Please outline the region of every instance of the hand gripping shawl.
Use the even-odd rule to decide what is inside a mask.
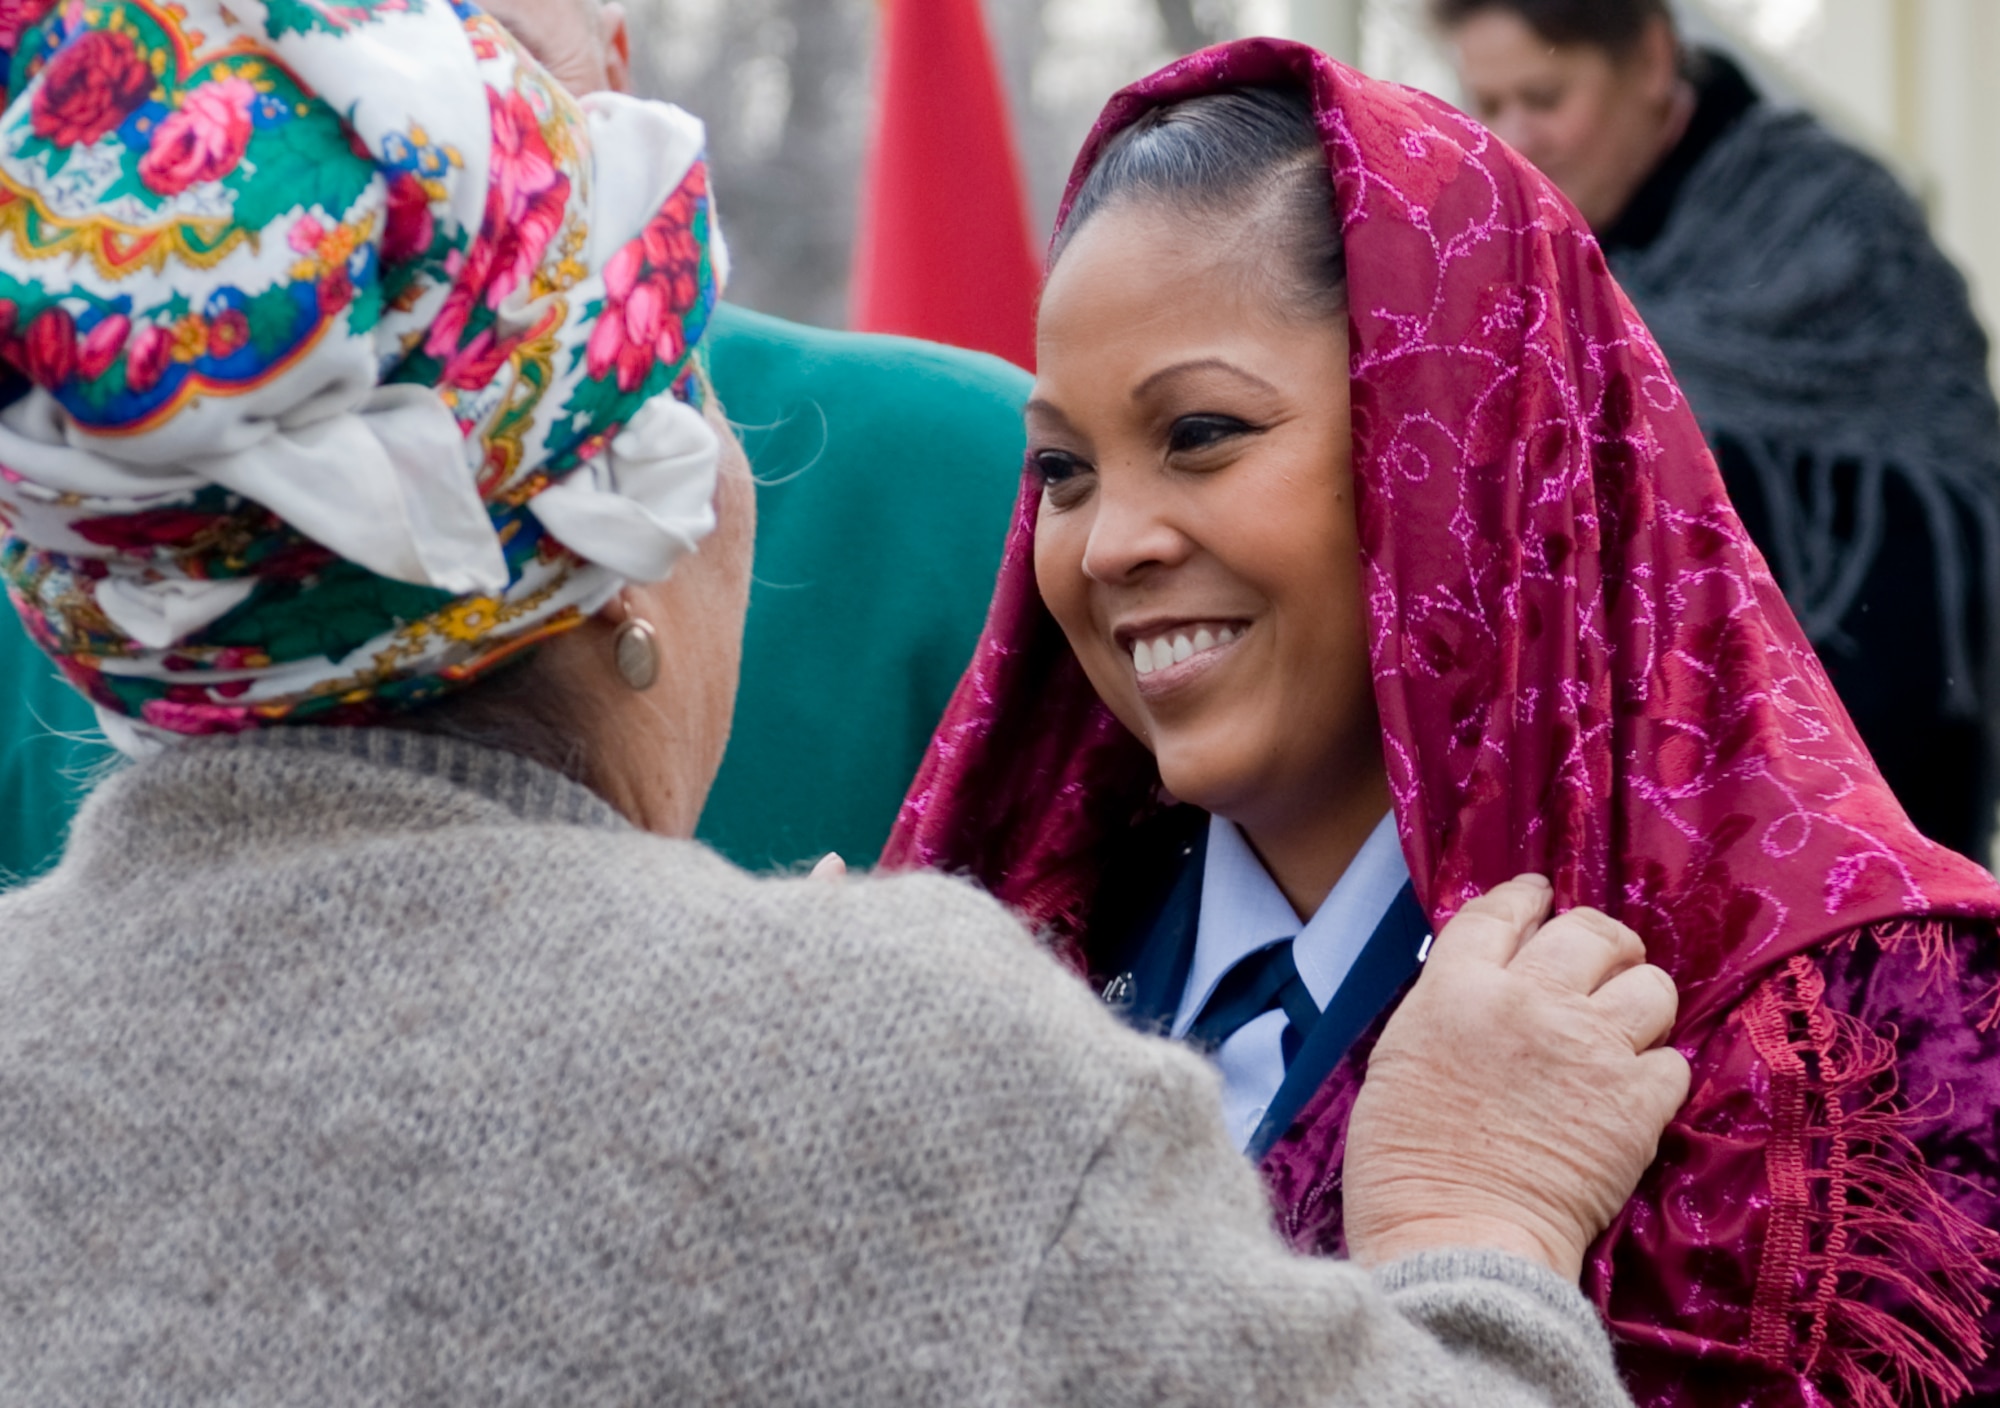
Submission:
[[[709,206],[700,124],[674,108],[607,94],[576,103],[489,18],[452,0],[62,0],[21,0],[0,27],[8,105],[0,119],[0,355],[26,379],[0,420],[0,574],[27,626],[129,752],[176,737],[287,722],[363,723],[477,678],[513,652],[585,618],[628,580],[656,581],[709,530],[719,442],[701,416],[694,355],[726,265]]]
[[[1674,1040],[1695,1064],[1695,1090],[1641,1189],[1589,1257],[1585,1285],[1609,1319],[1644,1402],[1888,1403],[1910,1388],[1960,1389],[1980,1356],[1989,1241],[1942,1194],[1908,1139],[1886,1043],[1829,1003],[1821,958],[1862,938],[1921,959],[1939,982],[1963,945],[1989,946],[2000,893],[1983,871],[1917,835],[1878,776],[1770,575],[1743,531],[1681,393],[1575,211],[1527,165],[1457,111],[1289,44],[1257,39],[1192,56],[1116,96],[1077,162],[1080,179],[1109,138],[1150,107],[1231,86],[1294,82],[1310,87],[1332,169],[1350,277],[1355,462],[1374,680],[1400,837],[1422,898],[1437,923],[1481,890],[1525,870],[1551,875],[1561,906],[1592,904],[1632,924],[1684,995]],[[1088,921],[1103,843],[1159,805],[1151,756],[1101,706],[1038,595],[1031,565],[1038,485],[1026,481],[985,635],[907,800],[885,862],[969,872],[1089,967]],[[1301,1248],[1339,1251],[1339,1153],[1366,1052],[1354,1053],[1263,1165],[1283,1226]]]

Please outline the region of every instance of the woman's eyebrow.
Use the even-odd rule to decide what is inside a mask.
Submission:
[[[1044,419],[1065,430],[1073,430],[1073,424],[1061,409],[1049,401],[1041,398],[1035,398],[1028,401],[1023,409],[1024,420]]]
[[[1134,388],[1133,399],[1142,399],[1157,387],[1159,383],[1196,371],[1219,371],[1229,374],[1270,394],[1277,394],[1277,388],[1265,380],[1227,360],[1217,357],[1207,357],[1176,363],[1152,373]]]

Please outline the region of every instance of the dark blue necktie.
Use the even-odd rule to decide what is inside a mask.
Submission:
[[[1282,1038],[1283,1059],[1288,1066],[1319,1020],[1322,1012],[1296,970],[1292,940],[1288,938],[1245,956],[1232,966],[1215,988],[1186,1034],[1186,1040],[1209,1051],[1219,1047],[1244,1026],[1267,1012],[1283,1009],[1289,1021]]]

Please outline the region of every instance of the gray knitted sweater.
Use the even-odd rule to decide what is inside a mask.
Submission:
[[[823,883],[750,878],[700,847],[639,834],[587,791],[513,757],[392,732],[293,732],[193,744],[113,777],[90,800],[60,868],[0,906],[0,1404],[208,1404],[1606,1404],[1623,1402],[1603,1334],[1578,1293],[1501,1254],[1429,1254],[1377,1274],[1292,1257],[1273,1234],[1255,1174],[1222,1137],[1213,1076],[1192,1056],[1126,1032],[987,898],[936,876]]]

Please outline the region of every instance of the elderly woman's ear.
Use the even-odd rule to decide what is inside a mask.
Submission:
[[[549,643],[546,663],[587,701],[579,713],[594,788],[637,825],[661,835],[691,837],[727,742],[737,683],[756,523],[754,484],[743,452],[712,396],[705,413],[722,446],[715,498],[716,529],[661,582],[626,585],[578,629]]]
[[[722,445],[722,463],[716,475],[716,529],[662,581],[626,585],[577,631],[552,643],[556,665],[591,701],[580,723],[592,762],[590,785],[635,824],[664,836],[692,836],[728,742],[750,594],[750,560],[756,533],[756,491],[743,450],[711,397],[706,414]]]

